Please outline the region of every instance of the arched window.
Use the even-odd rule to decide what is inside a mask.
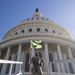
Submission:
[[[26,31],[23,30],[20,32],[24,33]]]
[[[29,59],[29,53],[27,53],[26,56],[25,67],[25,72],[29,72],[29,63],[28,65]]]
[[[53,33],[55,33],[55,30],[52,30]]]
[[[27,22],[29,19],[28,17]]]
[[[32,20],[34,19],[33,17]]]
[[[49,53],[49,60],[50,62],[53,61],[53,57],[52,53]]]
[[[45,32],[48,32],[48,29],[45,29]]]
[[[15,35],[19,34],[17,33],[19,32],[15,32]]]
[[[32,28],[31,29],[30,27],[29,32],[32,32]]]
[[[43,16],[42,19],[43,20],[44,20]]]
[[[37,28],[37,32],[40,32],[40,28]]]
[[[49,53],[49,61],[52,62],[53,61],[53,57],[52,53]],[[52,65],[52,71],[55,72],[54,63],[50,64]]]

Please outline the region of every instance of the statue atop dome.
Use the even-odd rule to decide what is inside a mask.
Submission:
[[[36,8],[35,12],[39,12],[39,10],[40,9]]]
[[[42,14],[40,13],[38,8],[36,8],[34,14],[33,13],[32,17],[37,16],[42,16]]]

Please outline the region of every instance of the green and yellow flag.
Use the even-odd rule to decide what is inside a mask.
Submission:
[[[42,48],[42,44],[41,46],[42,41],[32,40],[30,40],[30,48],[32,48],[37,49]]]

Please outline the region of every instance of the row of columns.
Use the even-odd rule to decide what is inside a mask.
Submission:
[[[48,43],[45,43],[44,56],[45,64],[45,66],[46,70],[45,68],[46,72],[49,64],[49,60],[48,47]],[[63,60],[62,54],[61,50],[60,45],[57,45],[57,51],[54,51],[54,59],[55,61],[62,60]],[[23,60],[24,56],[24,52],[22,52],[22,44],[19,44],[17,56],[17,61],[25,61]],[[56,65],[56,69],[58,72],[62,72],[60,71],[65,72],[65,68],[63,63],[62,62],[59,66],[58,62]],[[7,65],[5,64],[3,64],[2,71],[1,70],[1,75],[4,75],[6,71]],[[8,48],[5,59],[3,60],[8,60],[9,59],[10,51],[10,47],[8,47]],[[71,59],[73,59],[72,52],[71,54],[71,50],[72,49],[68,48],[68,52],[70,60]],[[16,65],[15,73],[18,73],[19,71],[19,66],[21,65]],[[31,56],[32,58],[35,53],[35,50],[33,48],[31,51]],[[72,63],[71,62],[73,71],[75,74],[75,72],[74,69],[75,71],[74,63]],[[68,68],[68,65],[66,63],[67,71],[68,72],[70,72]],[[12,61],[14,57],[14,53],[12,56]],[[64,55],[64,59],[66,59],[66,55],[64,53],[65,57]],[[22,53],[22,58],[21,55],[21,51]],[[58,58],[59,56],[59,60]]]
[[[6,71],[7,65],[8,64],[3,64],[2,68],[1,75],[4,75]],[[6,57],[5,56],[4,60],[8,60],[9,58],[10,52],[10,48],[9,46],[7,50]]]
[[[57,45],[57,49],[59,60],[63,60],[62,53],[60,47],[60,45]],[[60,68],[62,72],[65,72],[64,63],[60,63]]]
[[[64,55],[64,54],[62,54],[61,50],[60,45],[57,45],[57,49],[58,50],[54,51],[54,60],[56,61],[61,60],[67,59]],[[67,69],[68,74],[69,73],[70,73],[68,65],[68,63],[66,63],[66,70],[65,67],[64,63],[59,63],[61,64],[57,63],[55,69],[56,67],[57,72],[60,72],[65,73]],[[49,44],[45,43],[45,49],[43,54],[46,56],[44,56],[45,64],[45,69],[47,72],[47,69],[49,65],[49,58],[48,49],[48,45]],[[71,50],[72,49],[68,48],[68,54],[70,59],[73,59],[72,52],[71,54]],[[71,64],[72,65],[73,73],[75,73],[75,66],[73,61]],[[30,54],[33,54],[34,53],[34,50],[32,51],[33,53]],[[63,59],[63,55],[64,57],[64,59]]]
[[[21,61],[21,56],[22,44],[19,44],[17,56],[17,61]],[[7,68],[7,64],[3,64],[1,72],[1,75],[4,75],[6,72]],[[8,60],[10,55],[10,48],[9,46],[5,57],[4,60]],[[19,66],[21,65],[16,65],[15,73],[18,73],[20,69]],[[12,54],[12,56],[11,60],[15,59],[14,58],[14,54]]]
[[[54,60],[57,61],[67,59],[66,55],[64,54],[66,53],[62,54],[60,46],[61,45],[57,45],[57,49],[58,50],[54,51],[54,55],[52,56],[54,56]],[[69,66],[67,62],[66,65],[66,69],[65,68],[65,64],[63,63],[58,64],[60,63],[56,63],[55,67],[56,65],[55,70],[56,68],[57,72],[62,73],[60,72],[65,73],[66,73],[66,71],[67,69],[67,73],[70,73]],[[49,44],[45,43],[45,49],[43,55],[44,53],[44,57],[43,57],[45,61],[45,71],[47,71],[49,64],[49,58],[48,49],[48,45]],[[68,54],[70,59],[73,59],[72,52],[71,54],[71,50],[72,49],[68,48]],[[73,73],[75,73],[75,66],[74,62],[71,63],[72,67]],[[32,48],[33,51],[31,51],[32,53],[31,54],[34,54],[34,51]],[[34,55],[30,55],[32,56]],[[64,57],[64,58],[63,59],[63,57]]]
[[[66,59],[65,60],[67,59],[65,52],[63,55],[61,51],[60,45],[57,45],[57,51],[58,52],[54,51],[54,55],[55,61],[62,60]],[[57,70],[56,68],[56,70],[60,73],[61,72],[66,73],[64,72],[70,73],[70,71],[68,63],[64,63],[66,64],[62,63],[58,64],[60,63],[56,63]],[[73,56],[70,48],[68,48],[68,53],[69,59],[73,59]],[[75,73],[75,66],[74,62],[71,63],[72,67],[73,73]],[[66,65],[66,70],[65,68]],[[59,59],[58,60],[58,58],[59,58]]]

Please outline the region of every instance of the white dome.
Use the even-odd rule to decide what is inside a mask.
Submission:
[[[10,38],[8,39],[21,36],[25,36],[26,33],[26,37],[28,35],[33,35],[34,32],[37,36],[38,33],[40,33],[40,35],[48,35],[57,36],[65,38],[71,38],[71,36],[68,32],[67,30],[66,30],[62,27],[52,21],[47,18],[43,17],[41,13],[38,11],[34,11],[36,12],[32,15],[33,16],[24,20],[19,24],[11,29],[4,35],[3,40],[7,39]],[[38,30],[41,30],[39,31],[37,31],[37,30],[38,27]],[[32,31],[29,31],[30,30]]]
[[[61,26],[55,23],[47,18],[46,18],[43,16],[42,15],[39,11],[40,10],[36,11],[35,12],[32,16],[33,17],[28,18],[24,20],[20,23],[8,31],[4,36],[2,42],[6,42],[11,40],[15,40],[13,39],[18,40],[19,38],[19,40],[23,38],[26,39],[26,38],[33,39],[36,37],[40,38],[40,36],[43,40],[44,38],[47,39],[53,38],[56,39],[67,40],[73,42],[73,40],[71,36],[68,31]]]

